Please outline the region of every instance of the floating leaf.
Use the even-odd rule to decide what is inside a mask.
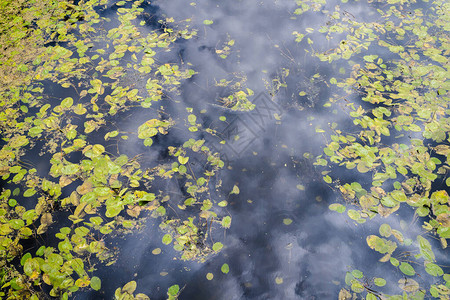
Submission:
[[[356,293],[360,293],[364,291],[364,287],[359,281],[355,280],[353,280],[351,286],[352,291],[354,291]]]
[[[345,212],[346,208],[344,205],[337,203],[332,203],[334,204],[330,204],[329,207],[330,210],[335,211],[339,213],[341,213]]]
[[[416,132],[420,132],[422,131],[421,127],[415,124],[412,124],[408,126],[410,131]]]
[[[379,229],[380,235],[384,237],[388,237],[390,236],[392,231],[391,227],[387,224],[382,224]]]
[[[47,228],[53,223],[52,215],[50,213],[46,213],[44,214],[43,214],[40,221],[41,221],[41,225],[39,227],[37,231],[38,234],[42,234],[42,233],[46,232]]]
[[[229,272],[229,265],[225,263],[225,265],[224,263],[221,267],[221,271],[225,274],[228,274]]]
[[[20,261],[20,264],[23,266],[28,259],[32,258],[32,257],[30,253],[25,253],[27,254],[23,255]]]
[[[216,252],[220,251],[223,247],[223,244],[219,242],[215,242],[217,243],[214,243],[212,249]]]
[[[338,296],[338,300],[348,300],[352,299],[352,295],[349,291],[345,289],[341,289]]]
[[[65,165],[61,170],[62,174],[67,175],[73,175],[78,173],[80,168],[79,167],[77,164],[67,164],[69,165]]]
[[[98,156],[102,154],[105,150],[104,146],[99,144],[95,144],[92,148],[92,150],[95,156]]]
[[[179,286],[177,285],[172,285],[170,288],[169,286],[168,293],[170,296],[177,296],[179,292]]]
[[[354,277],[359,279],[363,278],[364,275],[363,274],[360,270],[353,270],[351,273]]]
[[[419,285],[416,281],[412,279],[407,278],[405,279],[401,279],[398,281],[399,287],[403,290],[407,292],[411,292],[412,293],[418,290],[419,289]]]
[[[437,265],[433,263],[428,263],[425,265],[425,269],[427,273],[433,276],[442,276],[444,273],[442,269],[442,268]]]
[[[400,262],[395,258],[391,257],[390,260],[390,261],[392,265],[397,267],[398,265],[399,267]]]
[[[378,300],[378,296],[373,295],[375,294],[370,293],[369,292],[366,296],[365,300]]]
[[[167,245],[171,243],[172,241],[172,236],[170,234],[166,234],[164,235],[162,240],[163,244]]]
[[[219,202],[218,205],[220,207],[226,207],[228,204],[228,202],[224,200],[224,201]]]
[[[226,228],[230,228],[231,224],[231,217],[229,216],[225,216],[222,220],[222,227]]]
[[[75,228],[75,234],[81,237],[85,236],[90,233],[89,229],[83,226]]]
[[[402,262],[399,267],[402,272],[406,275],[411,276],[415,275],[415,271],[413,267],[408,263],[404,262]]]
[[[290,225],[293,221],[293,220],[289,218],[285,218],[284,220],[283,218],[283,224],[286,225]]]
[[[381,199],[381,202],[384,206],[389,207],[394,207],[399,204],[398,203],[396,200],[395,200],[390,196],[386,196]]]
[[[374,284],[380,287],[385,286],[386,284],[386,280],[382,278],[374,278]]]
[[[231,190],[230,194],[239,194],[240,192],[240,191],[237,185],[234,185],[232,191]]]
[[[383,254],[386,253],[391,253],[396,249],[397,245],[396,243],[379,237],[375,235],[369,235],[366,239],[367,243],[371,249],[373,249]]]
[[[419,235],[417,236],[417,240],[419,244],[420,252],[424,258],[428,261],[432,262],[435,261],[435,256],[431,248],[431,245],[428,240]]]
[[[295,186],[297,187],[296,188],[299,190],[304,191],[305,189],[305,187],[303,185],[299,184]]]
[[[379,56],[375,55],[367,55],[363,57],[364,60],[368,62],[372,62]]]
[[[79,103],[80,104],[77,104],[73,110],[77,115],[82,115],[86,113],[87,111],[87,109],[83,107],[83,105]]]
[[[23,196],[25,197],[29,197],[33,196],[36,192],[36,190],[34,189],[28,189],[24,192]]]
[[[91,278],[90,284],[91,288],[97,291],[101,289],[101,281],[99,277],[98,277],[95,276]]]
[[[124,285],[124,288],[123,286],[122,291],[130,294],[133,294],[137,287],[137,285],[136,281],[131,281]]]
[[[348,209],[347,215],[353,220],[359,220],[361,217],[359,212],[355,210],[351,209],[349,211]]]
[[[197,117],[195,115],[191,114],[189,115],[188,116],[188,122],[192,124],[196,124],[195,123],[197,119]]]
[[[118,215],[123,209],[122,207],[118,206],[109,206],[106,211],[105,216],[109,218],[112,218]]]
[[[59,243],[58,245],[58,249],[62,252],[64,252],[69,253],[73,248],[73,247],[71,243],[68,239],[65,239],[65,240]]]
[[[189,157],[178,156],[178,159],[179,163],[183,165],[187,163],[189,159]]]
[[[67,97],[69,98],[65,98],[61,103],[61,106],[65,108],[70,108],[73,104],[73,99],[71,97]]]
[[[404,241],[404,238],[402,233],[401,232],[396,230],[392,230],[391,232],[394,237],[401,243],[405,242]]]
[[[153,144],[153,139],[151,138],[148,138],[144,139],[144,145],[148,147],[152,146]]]

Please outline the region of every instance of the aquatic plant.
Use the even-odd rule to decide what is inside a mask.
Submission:
[[[221,223],[221,217],[212,210],[216,205],[214,200],[207,199],[212,179],[223,165],[218,155],[202,144],[203,140],[189,140],[181,147],[170,146],[166,151],[173,157],[172,164],[153,162],[143,164],[139,156],[130,158],[119,149],[121,141],[126,141],[131,135],[143,140],[143,145],[151,147],[155,138],[163,138],[178,121],[152,113],[151,106],[175,92],[182,81],[192,76],[195,72],[181,64],[157,63],[158,55],[171,50],[178,39],[190,39],[197,33],[186,24],[169,18],[160,21],[158,28],[149,30],[145,21],[138,21],[138,17],[143,15],[142,1],[120,1],[112,4],[116,13],[116,20],[100,17],[100,13],[109,3],[105,1],[80,1],[77,5],[63,1],[1,1],[2,72],[0,125],[3,139],[0,160],[1,178],[6,184],[1,193],[0,232],[1,296],[10,299],[36,299],[43,296],[42,285],[51,286],[49,294],[67,299],[72,293],[89,286],[95,290],[101,289],[101,278],[94,276],[97,263],[113,264],[115,260],[114,251],[107,246],[108,235],[123,234],[141,228],[146,218],[152,217],[160,219],[162,229],[168,231],[161,242],[169,245],[173,238],[174,248],[182,253],[181,258],[192,260],[204,259],[210,254],[220,250],[214,245],[208,245],[207,232],[200,235],[199,227],[206,227],[209,219]],[[183,220],[165,213],[171,196],[152,192],[153,182],[159,178],[166,179],[174,176],[184,183],[190,198],[177,206],[182,211],[188,206],[193,207],[193,216]],[[155,115],[130,133],[119,129],[105,132],[105,128],[110,128],[114,116],[122,114],[136,106],[151,110],[148,114]],[[30,251],[22,246],[25,239],[37,239],[51,229],[58,242],[53,245],[43,245]],[[35,167],[31,156],[37,153],[49,162],[49,174],[43,174]],[[71,224],[55,229],[53,216],[56,211],[66,211]],[[116,299],[131,298],[137,284],[130,283],[116,292]],[[49,98],[46,90],[50,85],[69,96],[56,100]],[[204,168],[194,172],[188,161],[190,155],[206,162]],[[195,115],[189,114],[185,119],[198,130],[204,130],[200,124],[195,124]],[[136,83],[129,84],[133,74],[141,79],[143,89],[133,88]],[[175,299],[178,293],[169,288],[168,298]],[[104,142],[99,141],[98,132],[104,132]],[[116,143],[117,152],[107,151]]]
[[[161,243],[176,250],[179,259],[204,262],[227,246],[219,239],[213,240],[212,231],[230,229],[232,218],[226,210],[228,202],[219,196],[222,185],[220,174],[225,165],[220,146],[227,143],[215,129],[202,120],[202,111],[183,106],[177,115],[170,113],[169,103],[175,106],[181,85],[197,74],[194,66],[180,59],[167,59],[166,54],[176,50],[183,41],[197,38],[199,28],[193,27],[191,19],[177,20],[167,15],[156,21],[143,9],[147,2],[92,0],[73,2],[56,0],[40,1],[0,0],[0,128],[2,136],[0,155],[0,174],[3,184],[0,196],[0,297],[8,299],[40,299],[48,295],[65,299],[81,291],[102,289],[102,280],[96,272],[98,267],[116,263],[118,251],[109,244],[113,237],[143,230],[149,218],[155,219],[161,232]],[[325,181],[340,195],[340,201],[329,205],[330,210],[346,214],[355,224],[369,222],[379,217],[387,218],[376,233],[366,237],[367,248],[380,253],[380,262],[390,263],[400,293],[391,296],[382,290],[393,281],[382,274],[368,274],[352,267],[347,274],[338,299],[362,298],[369,299],[422,299],[428,295],[447,300],[450,293],[450,277],[436,257],[436,239],[445,250],[449,236],[449,175],[450,163],[448,59],[450,45],[448,31],[450,5],[444,1],[424,1],[428,9],[407,0],[367,1],[378,15],[367,21],[346,11],[347,0],[331,9],[326,0],[297,1],[292,18],[314,13],[327,19],[318,27],[299,28],[291,34],[307,56],[319,64],[343,65],[330,79],[318,72],[310,77],[298,95],[308,97],[308,108],[317,109],[318,83],[337,90],[322,106],[331,116],[341,110],[349,117],[350,125],[331,121],[327,130],[316,126],[316,133],[326,137],[323,153],[314,160]],[[255,110],[253,87],[248,86],[245,72],[235,72],[224,78],[214,78],[215,86],[224,90],[214,105],[228,113],[247,112]],[[423,232],[413,238],[389,224],[389,216],[404,208],[411,208],[422,224]],[[275,77],[263,80],[270,96],[275,97],[288,85],[289,69],[284,65]],[[213,50],[218,59],[227,60],[238,51],[238,43],[228,34]],[[137,284],[132,280],[115,291],[115,299],[149,299],[145,294],[136,294]],[[146,115],[131,129],[120,122],[129,112],[133,117],[144,111]],[[174,196],[160,186],[173,180],[179,184],[181,195]],[[342,169],[358,172],[360,180],[348,181],[340,176]],[[183,289],[175,284],[167,288],[167,299],[176,299]],[[167,137],[181,131],[182,140],[174,142]],[[48,164],[43,168],[35,163],[37,155]],[[239,186],[234,185],[228,195],[239,195]],[[214,26],[214,20],[204,19],[201,26]],[[224,275],[231,271],[226,262],[220,269]],[[205,142],[207,137],[215,137],[218,145]],[[282,222],[288,227],[294,220],[285,217]],[[56,222],[57,216],[65,216],[68,222]],[[275,277],[276,284],[283,284],[283,277]],[[275,113],[274,118],[281,124],[281,116]],[[214,274],[208,273],[205,278],[212,281]],[[155,248],[153,254],[161,254],[161,248]],[[219,121],[226,123],[228,118],[221,116]],[[105,17],[105,10],[115,12]],[[291,105],[302,110],[307,106]]]
[[[323,154],[318,157],[315,164],[322,167],[323,180],[336,189],[342,196],[343,203],[330,204],[330,209],[343,214],[347,209],[347,216],[357,223],[363,223],[377,216],[387,218],[395,212],[408,206],[415,210],[415,216],[419,217],[424,231],[414,239],[405,238],[400,228],[394,229],[385,223],[380,226],[379,235],[367,236],[367,246],[381,254],[380,262],[389,262],[405,276],[398,280],[398,286],[405,292],[396,296],[384,294],[378,287],[385,286],[386,280],[375,278],[375,287],[363,282],[365,277],[360,270],[348,271],[345,282],[355,294],[366,294],[365,299],[422,299],[427,295],[447,300],[450,293],[450,276],[443,271],[433,252],[433,240],[438,239],[445,250],[449,236],[450,199],[447,190],[450,185],[449,171],[449,87],[448,83],[449,69],[448,3],[433,0],[429,11],[414,7],[415,1],[389,1],[383,8],[377,10],[379,15],[376,22],[364,22],[338,6],[329,13],[331,21],[317,30],[335,45],[325,51],[313,47],[312,55],[323,61],[333,63],[339,60],[347,60],[351,71],[330,79],[329,83],[339,88],[342,93],[335,93],[324,106],[335,110],[338,104],[351,118],[352,126],[340,130],[340,124],[330,122],[328,141]],[[366,174],[360,181],[348,182],[334,175],[343,168]],[[431,286],[418,282],[418,273],[423,280],[429,276],[435,277]],[[396,249],[401,246],[406,247],[414,256],[405,257]],[[351,299],[351,293],[343,288],[338,299]],[[309,34],[297,32],[293,33],[299,43]],[[315,38],[320,39],[321,35],[310,36],[309,44],[314,45]],[[302,1],[302,12],[307,9]],[[366,178],[372,179],[369,185]]]

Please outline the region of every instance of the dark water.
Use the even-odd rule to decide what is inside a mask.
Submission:
[[[149,165],[162,159],[162,151],[169,145],[176,145],[185,141],[187,133],[194,138],[206,138],[206,144],[220,150],[227,167],[218,175],[223,181],[223,188],[215,192],[217,199],[228,199],[227,211],[232,218],[232,228],[223,231],[218,224],[209,239],[222,241],[226,248],[205,263],[187,262],[175,259],[178,255],[172,248],[161,244],[162,233],[151,218],[141,232],[110,240],[111,245],[120,249],[118,262],[114,265],[100,268],[96,273],[102,280],[102,291],[76,295],[73,299],[112,299],[115,289],[132,280],[137,280],[137,291],[148,294],[151,299],[165,299],[168,286],[178,284],[182,289],[179,299],[335,299],[343,286],[346,270],[359,269],[369,276],[395,277],[392,266],[378,262],[379,255],[368,248],[364,237],[378,232],[379,225],[388,220],[377,217],[366,224],[356,224],[346,216],[328,210],[328,205],[339,200],[339,195],[326,185],[310,159],[304,157],[304,153],[320,154],[327,138],[315,132],[315,126],[327,127],[330,122],[347,122],[347,118],[341,111],[333,115],[322,107],[333,92],[325,84],[345,65],[321,63],[307,55],[308,44],[295,42],[291,32],[309,27],[317,27],[330,20],[326,13],[318,13],[296,16],[292,13],[296,7],[295,1],[197,1],[194,6],[187,1],[156,1],[143,6],[153,21],[166,16],[177,20],[192,19],[193,26],[199,28],[198,37],[178,43],[173,51],[164,55],[165,62],[189,62],[198,74],[183,83],[180,94],[161,101],[161,105],[175,120],[191,107],[205,126],[216,129],[220,138],[228,140],[224,146],[219,144],[220,139],[190,132],[177,127],[150,148],[142,146],[142,141],[131,139],[118,145],[119,152],[132,156],[142,153]],[[227,94],[226,88],[214,86],[216,80],[234,78],[233,73],[245,77],[245,86],[253,90],[255,95],[249,98],[257,106],[253,112],[236,112],[219,107],[219,98]],[[156,110],[150,111],[130,110],[113,122],[124,131],[132,131],[145,121],[158,115]],[[412,238],[421,232],[420,222],[411,222],[411,211],[389,217],[389,224]],[[371,20],[377,7],[353,1],[344,8],[359,19]],[[286,86],[272,96],[264,83],[281,75],[283,67],[290,70]],[[183,197],[182,187],[174,179],[160,187],[174,199]],[[235,43],[226,59],[220,58],[215,51],[232,38]],[[324,49],[333,47],[334,41],[324,41],[314,45]],[[239,185],[240,195],[228,195],[234,184]],[[222,274],[220,268],[226,262],[230,267],[230,274]],[[390,284],[378,290],[389,293],[393,291],[394,285]],[[114,6],[102,12],[106,17],[114,15]],[[162,247],[162,255],[152,255],[152,249]],[[144,81],[133,82],[138,88],[145,89]],[[332,10],[337,3],[330,2],[324,9]],[[149,22],[149,30],[155,29],[160,24]],[[115,144],[106,148],[111,152],[118,151]],[[210,272],[214,274],[213,280],[208,281],[205,275]],[[213,25],[203,25],[203,20],[214,20]],[[226,122],[218,121],[221,115],[228,117]],[[285,225],[283,219],[291,219],[293,224]],[[445,253],[435,253],[445,260]],[[300,91],[308,92],[306,96],[299,96]],[[312,81],[315,73],[322,75]],[[105,134],[99,131],[99,139]]]

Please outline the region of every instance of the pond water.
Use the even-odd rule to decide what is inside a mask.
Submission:
[[[318,31],[322,26],[343,26],[339,20],[354,22],[386,22],[377,10],[388,11],[387,3],[372,1],[326,1],[250,0],[218,1],[202,0],[194,2],[171,0],[165,1],[143,2],[137,6],[142,9],[134,23],[146,21],[139,34],[144,36],[170,28],[196,28],[197,34],[192,38],[175,40],[169,50],[155,48],[154,58],[158,65],[170,64],[194,70],[195,74],[164,90],[162,98],[145,109],[133,102],[128,110],[104,117],[105,122],[87,134],[89,143],[100,144],[113,157],[123,154],[136,159],[143,170],[174,163],[168,147],[181,147],[188,139],[201,140],[214,152],[218,152],[224,165],[207,183],[210,187],[206,194],[198,196],[200,202],[208,198],[216,205],[213,210],[218,215],[201,219],[197,211],[179,207],[191,196],[185,183],[191,180],[182,173],[158,177],[145,189],[159,198],[167,218],[185,220],[192,215],[203,233],[205,243],[210,247],[218,241],[225,246],[202,261],[181,259],[180,252],[163,243],[167,230],[160,230],[161,218],[149,218],[154,208],[142,212],[142,224],[128,233],[109,236],[103,232],[98,235],[115,254],[115,263],[107,266],[103,263],[96,264],[93,274],[102,280],[99,291],[83,289],[74,293],[72,299],[113,299],[115,290],[133,279],[137,284],[137,292],[146,294],[152,299],[167,299],[167,288],[176,284],[180,287],[179,299],[337,299],[346,283],[346,274],[356,269],[362,272],[365,292],[378,296],[401,293],[397,281],[405,276],[391,264],[378,262],[383,255],[368,247],[367,236],[379,234],[380,225],[387,224],[412,242],[426,232],[412,207],[406,206],[385,218],[377,215],[365,222],[328,209],[331,203],[345,203],[343,194],[323,179],[331,172],[338,183],[356,182],[369,191],[373,181],[372,174],[351,169],[318,166],[316,158],[331,141],[327,129],[338,123],[341,130],[359,134],[348,114],[350,103],[370,110],[378,105],[365,102],[357,87],[341,104],[328,105],[342,90],[332,83],[334,78],[347,78],[364,55],[375,54],[387,61],[398,56],[375,43],[369,52],[354,56],[351,64],[346,60],[322,61],[312,54],[334,50],[354,31],[345,31],[330,39]],[[136,59],[130,51],[117,61],[126,69],[119,85],[137,89],[137,96],[145,98],[151,76],[130,67]],[[56,211],[47,232],[32,245],[31,255],[42,245],[57,247],[60,240],[54,237],[63,226],[74,227],[68,217],[75,211],[75,206],[68,210]],[[108,31],[122,26],[125,21],[116,19],[122,8],[130,9],[132,2],[117,5],[109,3],[95,8],[99,15],[113,21],[94,24],[94,28]],[[166,133],[153,136],[151,148],[134,132],[149,119],[173,120]],[[35,165],[39,175],[45,178],[52,172],[51,153],[38,157],[42,141],[25,157]],[[80,90],[63,88],[48,81],[43,85],[53,107],[66,97],[77,99]],[[212,168],[209,161],[191,151],[186,164],[195,178]],[[450,262],[447,249],[443,250],[438,238],[430,240],[437,261],[446,273]],[[104,94],[96,84],[90,83],[99,95],[97,100],[78,100],[86,107],[102,102],[114,87],[106,87]],[[95,65],[76,80],[81,82],[100,77],[104,85],[116,80],[99,76]],[[421,138],[421,134],[412,132],[409,136],[385,137],[383,144],[408,143],[412,137]],[[82,185],[83,181],[79,177],[62,190],[61,199],[69,196]],[[401,1],[387,1],[404,3],[404,14],[432,4]],[[399,242],[396,256],[410,262],[408,253],[418,254]],[[413,278],[426,288],[442,279],[419,275]],[[76,165],[83,159],[84,152],[67,154],[67,160]],[[112,44],[99,42],[91,47],[113,53]],[[105,134],[114,130],[128,137],[105,140]],[[71,124],[86,127],[85,119],[72,114]],[[231,226],[225,229],[219,219],[231,216]],[[415,266],[417,274],[427,274],[422,261]],[[379,286],[372,281],[382,276],[388,284]],[[296,32],[308,32],[303,40],[298,43]],[[443,180],[432,191],[448,189]],[[240,94],[243,100],[240,107],[235,106]],[[229,272],[222,272],[223,264],[228,264]],[[222,201],[226,201],[226,207],[216,207]],[[35,205],[21,204],[30,210]],[[104,214],[106,209],[100,206],[99,213]],[[389,39],[389,32],[379,37]],[[297,13],[302,6],[306,13]],[[398,40],[398,46],[408,42]]]
[[[367,251],[366,236],[377,231],[383,221],[379,217],[370,224],[356,225],[345,217],[329,211],[327,206],[339,197],[323,181],[310,160],[303,157],[304,153],[319,153],[325,139],[315,132],[312,121],[325,127],[330,121],[330,116],[323,110],[323,104],[333,91],[324,84],[344,63],[328,64],[310,60],[305,54],[305,49],[292,39],[292,32],[297,28],[321,26],[328,18],[326,13],[296,17],[292,13],[297,5],[291,1],[240,1],[230,2],[200,1],[194,4],[183,1],[156,1],[144,8],[152,14],[173,17],[178,20],[190,18],[200,29],[197,39],[181,42],[168,60],[190,62],[198,73],[181,86],[181,92],[165,104],[172,117],[187,107],[191,107],[197,112],[207,110],[199,115],[203,124],[208,127],[218,128],[219,136],[228,142],[219,149],[229,169],[220,173],[225,192],[237,183],[240,190],[239,195],[226,195],[221,189],[216,196],[228,198],[227,210],[233,221],[230,229],[215,234],[210,238],[223,240],[226,247],[220,254],[201,264],[173,260],[174,252],[164,248],[163,253],[155,257],[150,251],[161,246],[160,239],[149,226],[143,232],[118,243],[121,253],[113,272],[106,270],[105,299],[111,298],[114,287],[119,286],[129,278],[136,280],[141,291],[156,299],[163,299],[167,296],[164,287],[176,282],[184,288],[179,299],[336,299],[347,271],[356,268],[371,272],[382,268],[377,261],[379,257]],[[250,99],[257,107],[252,111],[238,113],[219,107],[217,100],[226,95],[226,91],[213,85],[218,80],[231,78],[231,74],[240,74],[255,93]],[[265,84],[281,74],[283,67],[290,70],[288,84],[273,97]],[[348,13],[369,21],[376,8],[357,2],[346,8]],[[420,232],[419,224],[410,222],[411,212],[390,220],[397,228],[401,222],[408,223],[407,233],[413,236]],[[234,46],[226,59],[220,58],[215,50],[230,39],[234,39]],[[170,193],[182,196],[181,188],[175,180],[169,185]],[[180,131],[170,137],[175,141],[182,140],[186,132]],[[223,263],[230,265],[230,274],[224,274],[219,270]],[[221,115],[228,117],[224,125],[217,121]],[[202,26],[203,20],[214,20],[211,26]],[[207,273],[215,274],[211,282],[205,278]],[[333,116],[333,121],[343,121],[344,116]],[[310,80],[316,72],[321,75],[317,80]],[[340,4],[329,2],[325,9]],[[304,97],[298,95],[301,90],[308,92]],[[283,220],[293,220],[290,225],[283,224]],[[96,293],[89,298],[97,299],[100,293]],[[133,127],[132,121],[127,119],[126,123]],[[168,272],[163,278],[160,272]],[[281,116],[278,121],[273,114]]]

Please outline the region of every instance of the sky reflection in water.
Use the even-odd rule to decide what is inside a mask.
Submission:
[[[155,234],[155,227],[150,224],[139,234],[128,236],[120,244],[121,251],[118,264],[100,272],[105,272],[109,280],[103,281],[105,295],[92,292],[91,299],[110,299],[115,288],[124,284],[135,275],[139,291],[147,294],[153,299],[165,299],[167,287],[175,283],[185,287],[178,299],[336,299],[349,267],[389,276],[377,262],[378,255],[368,248],[364,237],[375,232],[385,220],[376,217],[370,224],[356,225],[345,216],[329,211],[327,206],[339,196],[330,190],[308,160],[302,157],[305,152],[320,154],[320,148],[325,142],[324,137],[316,133],[308,117],[314,117],[324,128],[331,118],[320,109],[329,96],[323,81],[309,82],[313,74],[320,73],[328,81],[327,75],[339,69],[339,65],[319,64],[305,55],[304,49],[294,42],[292,31],[327,23],[327,15],[317,13],[292,19],[296,1],[198,1],[194,7],[187,1],[155,1],[149,11],[179,20],[191,18],[200,29],[198,38],[180,43],[179,50],[171,53],[173,61],[189,62],[198,74],[184,84],[181,94],[162,104],[173,116],[191,106],[196,113],[206,108],[206,113],[199,115],[207,124],[228,138],[228,142],[221,150],[230,168],[221,172],[220,177],[224,182],[221,197],[228,198],[229,204],[227,208],[232,218],[232,227],[225,232],[224,251],[203,264],[173,260],[178,255],[170,246],[161,246],[161,233]],[[229,78],[232,73],[246,76],[246,86],[255,92],[256,113],[239,113],[217,108],[218,98],[226,93],[222,89],[214,86],[215,81]],[[288,87],[277,94],[272,102],[263,80],[270,82],[284,68],[290,69]],[[236,41],[227,59],[220,58],[215,52],[229,37]],[[370,19],[372,8],[357,2],[349,13]],[[183,195],[175,179],[164,187],[174,197]],[[171,139],[168,144],[181,140],[187,132],[175,130],[166,137]],[[160,148],[155,144],[146,156],[149,160],[158,159]],[[134,128],[149,115],[131,120],[126,119],[122,122]],[[129,146],[127,150],[138,153],[149,150],[136,141],[137,145]],[[241,194],[228,196],[225,191],[229,191],[237,183]],[[220,272],[220,267],[224,262],[230,264],[230,273],[225,275]],[[421,230],[415,222],[408,229],[412,237]],[[217,227],[212,239],[222,239],[223,230]],[[306,89],[315,92],[301,98],[297,93]],[[150,252],[160,246],[164,252],[156,257]],[[400,226],[400,217],[391,217],[392,226]],[[205,136],[208,144],[218,146],[217,140]],[[208,281],[205,277],[208,272],[214,273],[214,280]],[[227,115],[227,122],[218,122],[219,115]],[[211,26],[203,26],[203,20],[214,20]],[[293,224],[283,225],[283,219],[293,219]],[[320,47],[331,47],[325,39]],[[333,120],[344,120],[344,116],[333,116]],[[281,116],[280,122],[273,117],[274,112]],[[237,132],[240,140],[233,140]],[[299,183],[306,189],[298,190]],[[330,4],[326,8],[331,9],[336,4]]]

